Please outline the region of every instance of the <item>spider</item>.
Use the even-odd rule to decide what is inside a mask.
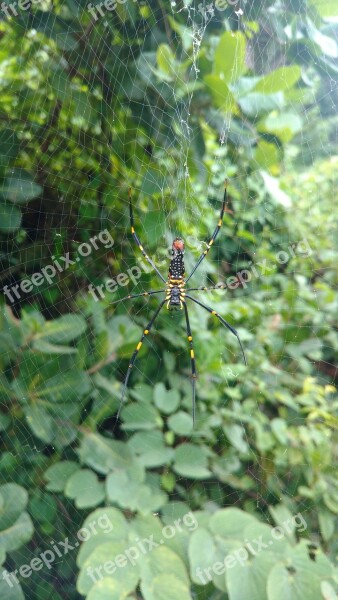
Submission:
[[[211,238],[189,275],[185,280],[184,254],[185,250],[184,240],[180,237],[176,237],[172,244],[172,258],[169,265],[168,277],[165,279],[145,250],[135,232],[133,210],[131,198],[131,190],[129,190],[129,203],[131,232],[134,240],[145,258],[150,264],[166,287],[159,290],[153,290],[139,294],[129,295],[112,303],[116,304],[125,300],[162,293],[165,293],[165,297],[160,303],[154,314],[144,330],[141,338],[131,358],[125,378],[119,407],[117,415],[118,420],[124,400],[130,375],[140,349],[145,338],[150,332],[164,304],[168,310],[184,310],[185,316],[187,336],[190,346],[190,351],[192,391],[192,411],[193,427],[195,423],[195,413],[196,381],[197,375],[193,341],[186,300],[188,299],[202,307],[211,314],[217,317],[223,326],[233,333],[237,338],[242,352],[245,366],[247,363],[243,347],[237,331],[216,311],[198,300],[186,292],[202,290],[224,289],[225,286],[186,288],[187,283],[203,261],[214,243],[222,225],[223,217],[227,201],[227,181],[225,187],[223,201],[218,222]]]

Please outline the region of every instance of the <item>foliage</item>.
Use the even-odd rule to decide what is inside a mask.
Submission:
[[[126,598],[264,600],[337,599],[338,575],[332,564],[337,552],[338,479],[336,474],[338,399],[335,385],[337,348],[337,277],[334,233],[337,223],[332,210],[337,182],[337,159],[319,161],[304,173],[294,172],[294,159],[300,164],[305,152],[300,140],[306,128],[317,127],[318,110],[328,124],[332,117],[315,97],[335,74],[335,27],[321,22],[331,3],[271,3],[253,2],[242,20],[234,19],[232,7],[208,17],[187,1],[188,27],[184,11],[172,13],[168,2],[140,4],[129,1],[95,23],[84,6],[71,1],[34,7],[1,25],[0,53],[2,80],[0,148],[2,282],[9,290],[54,264],[55,273],[11,300],[5,293],[1,315],[0,352],[1,377],[0,544],[1,564],[10,572],[52,548],[52,543],[70,539],[72,550],[12,588],[0,579],[1,598],[120,600]],[[108,277],[138,264],[125,232],[128,225],[127,190],[133,185],[137,225],[163,274],[168,262],[165,245],[175,228],[187,239],[186,266],[191,268],[216,220],[224,177],[229,176],[229,207],[219,240],[194,281],[199,284],[235,277],[235,288],[208,293],[204,298],[238,329],[248,355],[249,368],[242,365],[237,341],[196,305],[190,315],[198,367],[196,428],[192,427],[189,363],[181,318],[164,312],[157,324],[152,347],[142,347],[119,423],[115,420],[129,358],[157,301],[153,298],[111,306],[111,294],[97,302],[88,292],[88,284],[105,285]],[[80,257],[79,248],[104,230],[116,241]],[[112,299],[158,286],[154,274],[146,271],[135,290],[121,289]],[[176,118],[188,109],[191,134],[188,146],[184,124]],[[144,553],[137,544],[150,536],[156,544]],[[124,556],[136,545],[139,555],[134,564]],[[253,549],[258,538],[270,547],[255,553]],[[272,534],[286,523],[290,524],[278,541]],[[67,254],[72,260],[67,269],[56,269]],[[94,580],[89,570],[97,568],[104,574]],[[310,156],[323,154],[320,140]],[[209,576],[200,579],[197,569],[209,569]],[[87,539],[78,536],[85,530],[92,532]],[[269,43],[258,53],[269,31]],[[186,167],[190,173],[189,183],[182,174]],[[182,201],[173,203],[172,189]],[[225,569],[217,566],[229,557]]]

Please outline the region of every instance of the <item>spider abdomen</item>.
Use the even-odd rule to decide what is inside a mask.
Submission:
[[[170,310],[183,309],[183,304],[185,297],[185,289],[184,291],[185,282],[183,278],[175,279],[169,276],[167,286],[166,301],[167,299],[167,308]]]

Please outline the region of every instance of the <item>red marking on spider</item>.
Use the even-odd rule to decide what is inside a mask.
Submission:
[[[180,238],[175,238],[175,240],[173,242],[173,249],[179,250],[182,251],[184,250],[184,241]]]

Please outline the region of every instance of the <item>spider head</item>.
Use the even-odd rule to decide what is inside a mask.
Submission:
[[[173,255],[182,254],[184,254],[184,242],[182,238],[176,237],[178,238],[175,238],[172,245],[172,249]]]

